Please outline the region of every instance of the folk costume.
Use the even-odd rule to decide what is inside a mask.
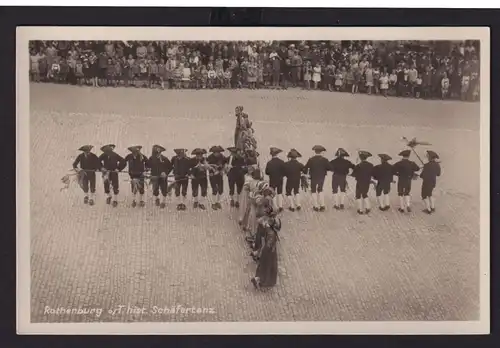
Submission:
[[[168,176],[173,168],[172,164],[169,159],[162,154],[166,149],[159,145],[154,145],[152,150],[152,154],[148,161],[148,166],[151,171],[151,178],[153,186],[153,195],[155,198],[155,205],[161,208],[165,208],[166,205],[168,181]],[[162,195],[162,199],[161,204],[159,196],[160,190]]]
[[[355,165],[344,157],[349,157],[349,155],[343,148],[339,148],[335,153],[336,158],[330,161],[330,169],[333,173],[332,178],[332,190],[334,198],[335,203],[334,208],[338,210],[344,209],[344,205],[347,185],[347,176],[350,170],[354,170]]]
[[[284,169],[285,162],[277,156],[283,151],[281,149],[274,147],[270,147],[270,154],[273,158],[266,163],[265,173],[269,178],[269,184],[271,188],[275,190],[276,194],[274,200],[275,198],[275,204],[278,208],[280,212],[283,211],[283,188],[285,172],[285,167]]]
[[[424,164],[423,169],[420,175],[422,179],[422,184],[421,195],[425,205],[425,212],[429,214],[435,212],[435,200],[433,196],[433,190],[436,185],[437,177],[441,175],[441,169],[440,164],[436,160],[440,158],[437,153],[429,150],[427,153],[428,162]]]
[[[376,179],[376,188],[375,186],[376,195],[379,206],[379,210],[386,211],[390,209],[390,199],[389,195],[391,188],[391,184],[393,181],[393,166],[389,162],[392,158],[386,154],[379,154],[378,156],[380,157],[381,163],[375,166],[374,165],[372,176],[375,181]]]
[[[371,181],[373,170],[373,164],[367,161],[367,157],[368,158],[372,156],[369,152],[363,151],[359,151],[358,155],[361,162],[355,166],[353,170],[352,175],[356,180],[355,197],[357,201],[358,208],[357,212],[360,214],[369,213],[371,209],[370,202],[368,197],[368,193]]]
[[[223,176],[224,169],[227,162],[227,158],[223,154],[224,149],[220,146],[212,146],[210,149],[211,154],[207,158],[207,162],[210,167],[209,170],[209,178],[210,184],[212,191],[213,200],[212,205],[212,209],[216,210],[222,208],[220,201],[220,199],[224,191],[223,187],[224,183]]]
[[[128,166],[130,179],[131,179],[131,190],[133,194],[132,208],[137,206],[136,198],[138,191],[140,196],[140,200],[139,204],[141,208],[145,206],[144,196],[145,192],[145,173],[147,170],[147,157],[143,155],[140,151],[142,148],[142,146],[133,146],[128,148],[131,153],[126,156],[125,160]]]
[[[287,153],[288,161],[284,165],[284,174],[286,178],[285,193],[287,197],[289,204],[289,210],[293,212],[296,210],[301,210],[301,206],[300,191],[301,180],[305,166],[296,159],[302,156],[296,149],[292,149]]]
[[[195,155],[195,157],[191,159],[192,161],[190,172],[191,179],[192,195],[194,200],[193,207],[198,208],[202,210],[206,209],[204,202],[206,200],[208,187],[208,177],[207,172],[209,168],[205,157],[203,156],[208,152],[204,149],[197,148],[192,151],[192,155]],[[199,191],[201,191],[201,197],[199,197]]]
[[[229,186],[230,202],[230,206],[238,208],[239,206],[239,197],[242,192],[243,186],[245,182],[246,164],[245,159],[241,153],[237,151],[236,147],[231,147],[227,149],[229,150],[231,154],[227,161],[228,164],[227,169],[227,173]]]
[[[95,200],[96,182],[96,171],[100,170],[101,167],[99,159],[95,154],[91,152],[93,145],[84,145],[78,149],[83,152],[78,155],[74,162],[72,166],[78,173],[80,186],[84,193],[84,204],[93,205]],[[89,188],[90,190],[90,199],[89,196]]]
[[[173,166],[173,171],[175,183],[175,196],[178,203],[177,206],[177,211],[186,210],[186,205],[185,205],[189,180],[189,176],[191,169],[192,161],[186,154],[187,149],[179,148],[173,151],[177,154],[171,158],[171,162]]]
[[[396,162],[393,166],[393,174],[398,176],[398,181],[397,185],[398,195],[400,199],[400,208],[397,210],[400,212],[404,212],[406,211],[411,212],[411,198],[410,196],[412,180],[415,176],[417,171],[421,168],[414,162],[409,160],[411,152],[410,150],[402,150],[398,155],[403,157],[401,161]]]
[[[247,238],[251,239],[255,236],[256,230],[256,211],[255,198],[258,192],[258,185],[262,180],[262,175],[261,170],[257,169],[252,171],[248,178],[243,187],[240,203],[241,205],[239,223],[243,230],[246,234]]]
[[[270,216],[263,220],[261,224],[264,230],[264,244],[260,256],[258,265],[255,276],[250,280],[256,289],[265,288],[269,288],[275,286],[277,282],[278,268],[277,244],[279,240],[278,234],[281,229],[281,221],[276,217]]]
[[[314,211],[325,211],[325,205],[323,187],[325,178],[330,167],[329,161],[321,154],[327,150],[323,146],[319,145],[315,145],[312,149],[315,153],[307,162],[304,169],[306,175],[307,173],[311,180],[311,191],[313,203],[313,207]]]
[[[119,181],[118,172],[123,170],[127,164],[124,158],[114,152],[115,146],[114,144],[109,144],[100,148],[103,153],[99,156],[99,160],[101,167],[101,171],[103,176],[104,190],[107,196],[106,203],[110,205],[112,200],[112,206],[115,207],[118,205]],[[113,196],[112,196],[110,188],[111,186],[113,190]]]

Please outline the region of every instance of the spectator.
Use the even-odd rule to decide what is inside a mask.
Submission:
[[[370,63],[369,62],[366,66],[365,75],[367,91],[367,95],[368,93],[370,95],[372,93],[372,89],[374,85],[374,81],[373,70]]]
[[[310,90],[310,82],[312,78],[312,70],[311,63],[310,61],[306,61],[304,71],[304,76],[305,88],[306,90]]]
[[[313,73],[312,80],[314,84],[314,87],[315,91],[318,87],[319,82],[320,84],[321,78],[321,68],[319,63],[316,63],[315,67],[313,69]]]
[[[387,97],[387,93],[389,86],[389,77],[387,73],[388,72],[383,72],[380,77],[379,79],[380,87],[381,92],[384,97]]]
[[[449,88],[450,82],[447,73],[444,73],[444,75],[442,79],[441,80],[441,93],[442,99],[444,99],[448,97]]]

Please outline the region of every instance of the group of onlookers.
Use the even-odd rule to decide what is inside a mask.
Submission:
[[[267,88],[286,89],[290,87],[301,87],[308,90],[318,90],[428,98],[449,98],[476,101],[479,97],[479,43],[474,41],[457,43],[439,42],[397,43],[393,41],[343,41],[339,42],[297,41],[268,42],[264,41],[145,41],[31,41],[30,46],[30,77],[33,82],[53,82],[96,86],[127,86],[176,89],[187,88],[203,89],[220,88]]]

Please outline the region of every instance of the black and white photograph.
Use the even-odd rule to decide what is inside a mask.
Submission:
[[[489,30],[484,28],[383,28],[286,28],[22,27],[17,30],[17,88],[18,332],[23,333],[307,333],[489,333]]]

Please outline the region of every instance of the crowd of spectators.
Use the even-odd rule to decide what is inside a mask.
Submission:
[[[49,82],[99,87],[112,86],[138,87],[169,89],[201,89],[270,88],[277,89],[298,88],[341,92],[374,94],[431,99],[436,98],[474,101],[479,99],[479,41],[452,42],[448,41],[324,41],[101,41],[30,41],[30,79],[34,82]]]

